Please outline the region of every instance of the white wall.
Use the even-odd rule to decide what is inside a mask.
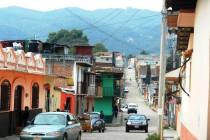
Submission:
[[[192,63],[191,68],[192,66],[191,75],[191,84],[190,97],[187,97],[186,94],[182,94],[181,120],[185,127],[199,140],[206,140],[207,138],[207,124],[208,112],[209,84],[210,86],[209,79],[209,63],[210,65],[209,58],[210,49],[209,51],[210,44],[209,46],[210,38],[210,15],[209,17],[210,9],[210,0],[198,0],[196,10],[195,22],[194,31],[194,43],[192,59]],[[189,90],[189,75],[185,75],[187,76],[186,87],[186,89]],[[189,66],[188,68],[188,73],[189,71]]]

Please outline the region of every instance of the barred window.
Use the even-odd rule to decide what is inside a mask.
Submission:
[[[6,111],[10,110],[10,104],[11,90],[11,85],[9,81],[8,80],[4,80],[1,84],[1,88],[0,97],[1,101],[0,99],[1,103],[0,101],[0,111]]]
[[[32,87],[32,108],[38,108],[39,106],[39,87],[38,83],[34,83]]]

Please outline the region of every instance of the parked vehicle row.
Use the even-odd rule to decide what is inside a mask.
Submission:
[[[81,140],[81,137],[82,131],[79,120],[72,114],[71,114],[67,112],[48,112],[44,113],[41,113],[37,115],[36,116],[31,122],[28,122],[28,126],[25,127],[20,134],[20,140],[66,140]]]
[[[105,127],[105,122],[104,120],[100,118],[100,112],[93,112],[85,113],[81,116],[77,118],[77,117],[70,113],[66,112],[44,112],[46,113],[41,113],[35,116],[35,117],[32,121],[28,121],[27,123],[28,125],[24,128],[20,134],[20,140],[72,140],[81,140],[82,131],[87,131],[91,132],[96,130],[99,132],[104,132],[106,128]]]
[[[85,131],[87,131],[91,132],[97,130],[99,132],[104,132],[106,128],[105,127],[105,122],[104,120],[100,118],[100,112],[88,112],[90,113],[85,113],[80,117],[79,117],[83,131],[87,132]]]

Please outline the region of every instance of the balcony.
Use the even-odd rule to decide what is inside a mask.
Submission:
[[[114,96],[114,88],[112,87],[103,87],[103,97],[110,97]]]
[[[98,86],[97,85],[96,90],[95,96],[98,97],[102,98],[103,97],[113,97],[114,95],[114,88],[112,87],[104,87]]]
[[[87,96],[95,96],[96,94],[96,90],[95,85],[90,85],[89,87],[88,85]]]
[[[96,97],[102,98],[103,97],[102,94],[102,87],[100,86],[96,86],[95,98]]]
[[[86,91],[87,87],[85,83],[83,82],[77,82],[77,94],[80,95],[85,95],[88,93]]]
[[[48,61],[56,61],[60,62],[67,61],[75,61],[81,63],[93,64],[92,63],[92,58],[91,56],[75,55],[63,55],[47,54],[42,54],[43,58],[45,58],[47,62]]]

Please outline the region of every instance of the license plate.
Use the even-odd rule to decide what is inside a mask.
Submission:
[[[34,137],[33,140],[41,140],[41,137]]]
[[[133,127],[138,128],[140,127],[137,125]]]

